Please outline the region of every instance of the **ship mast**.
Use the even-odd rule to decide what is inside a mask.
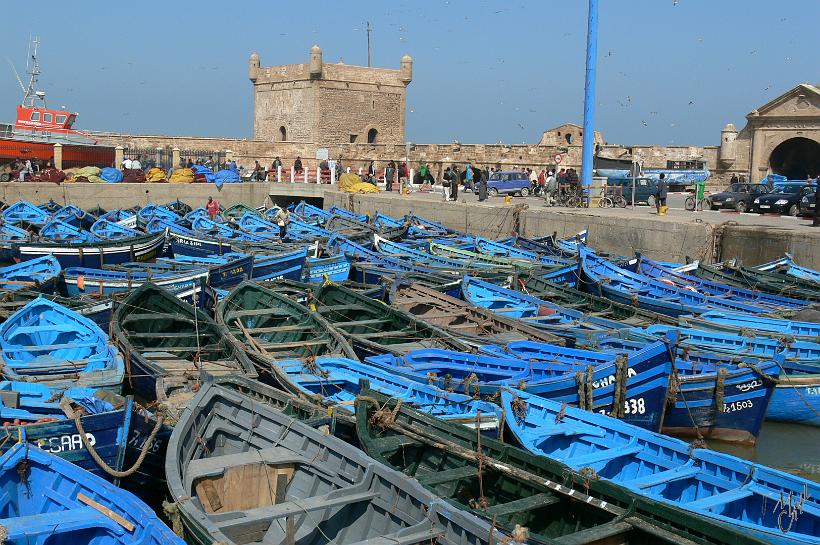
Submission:
[[[37,91],[37,80],[40,73],[39,65],[37,57],[37,51],[40,44],[39,37],[35,37],[30,47],[30,58],[27,64],[27,72],[30,77],[28,86],[24,91],[24,95],[22,105],[28,108],[36,108],[36,101],[41,101],[44,108],[46,107],[45,98],[45,92],[41,91]]]

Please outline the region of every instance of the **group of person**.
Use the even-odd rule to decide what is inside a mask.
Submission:
[[[36,159],[32,160],[28,158],[24,159],[17,157],[9,166],[10,170],[12,174],[16,173],[17,175],[18,181],[25,181],[30,176],[46,168],[51,168],[51,163]]]

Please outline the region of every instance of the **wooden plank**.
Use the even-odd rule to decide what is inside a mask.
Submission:
[[[117,523],[127,530],[129,532],[133,532],[136,526],[115,512],[92,499],[81,493],[77,493],[77,500],[97,510]]]

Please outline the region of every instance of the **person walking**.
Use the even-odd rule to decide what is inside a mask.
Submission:
[[[290,218],[290,213],[287,209],[287,207],[281,207],[274,216],[274,220],[276,224],[279,228],[279,237],[281,242],[285,239]]]
[[[530,185],[530,192],[535,195],[538,185],[538,175],[535,169],[527,169],[528,178]]]
[[[668,184],[664,173],[661,173],[656,186],[656,192],[655,197],[657,214],[661,217],[666,215],[667,208],[666,204],[668,191]]]
[[[210,195],[205,207],[210,219],[213,221],[216,221],[216,216],[218,215],[220,207],[218,201],[214,200]]]
[[[409,173],[406,162],[401,162],[398,167],[398,175],[400,187],[400,192],[409,191],[411,187],[409,183]]]
[[[470,190],[468,191],[473,191],[473,170],[469,161],[466,166],[465,173],[465,191]]]

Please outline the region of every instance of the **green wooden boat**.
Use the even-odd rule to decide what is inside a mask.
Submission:
[[[643,327],[659,323],[673,325],[677,323],[674,318],[634,306],[627,305],[569,287],[551,282],[537,276],[519,277],[514,288],[543,300],[552,302],[564,307],[575,309],[590,315],[622,322],[637,327]]]
[[[790,297],[810,301],[820,301],[820,290],[812,283],[800,279],[783,276],[775,273],[759,271],[753,269],[725,264],[721,267],[699,264],[694,272],[696,276],[703,279],[760,292]]]
[[[308,300],[308,295],[319,289],[320,284],[287,279],[278,279],[274,280],[266,280],[258,283],[263,286],[302,304]],[[382,301],[386,300],[386,293],[387,287],[383,284],[372,284],[362,283],[350,280],[347,280],[337,283],[370,298]]]
[[[743,535],[733,529],[632,493],[624,488],[602,480],[593,472],[576,472],[563,464],[483,436],[461,425],[446,423],[388,399],[364,387],[356,401],[357,432],[361,448],[375,459],[417,480],[424,486],[456,506],[484,518],[503,531],[512,532],[523,527],[528,530],[528,543],[556,544],[654,544],[748,545],[763,543]]]
[[[118,303],[112,318],[111,339],[126,358],[126,382],[135,392],[147,400],[164,399],[170,391],[187,388],[209,375],[239,373],[253,378],[257,376],[256,368],[245,353],[228,340],[228,331],[204,312],[190,305],[153,283],[146,282]]]
[[[246,213],[250,213],[263,219],[263,214],[256,209],[242,203],[238,203],[222,211],[221,214],[222,218],[226,220],[237,220],[242,217]]]
[[[484,309],[473,306],[464,301],[419,284],[396,281],[390,290],[390,301],[392,306],[449,332],[453,335],[477,347],[488,344],[504,345],[511,341],[526,340],[563,345],[563,339],[542,329],[534,327],[517,320],[504,317]]]
[[[453,259],[459,259],[475,263],[480,263],[492,265],[503,268],[509,268],[517,270],[527,270],[544,266],[542,264],[532,260],[516,258],[502,257],[479,253],[434,242],[429,243],[429,250],[432,254]]]
[[[250,281],[244,281],[217,304],[215,315],[216,322],[227,328],[229,340],[238,348],[247,352],[264,373],[269,373],[280,384],[287,381],[286,376],[279,368],[276,362],[296,359],[304,361],[324,356],[355,358],[355,353],[343,336],[318,314],[284,295]]]
[[[316,311],[348,339],[359,358],[363,360],[367,357],[387,353],[400,355],[416,349],[427,348],[438,348],[460,351],[471,351],[471,346],[439,328],[404,312],[332,282],[326,282],[314,293],[309,305],[315,306]]]

